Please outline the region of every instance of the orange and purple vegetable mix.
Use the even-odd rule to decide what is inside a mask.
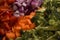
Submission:
[[[0,0],[0,35],[4,36],[3,37],[3,39],[1,40],[6,40],[8,37],[8,39],[12,38],[15,39],[17,37],[21,36],[20,31],[20,30],[27,31],[25,30],[30,30],[34,28],[35,28],[35,23],[32,23],[31,20],[35,15],[35,12],[34,12],[36,9],[37,8],[42,4],[42,0],[36,0],[38,1],[34,0]]]

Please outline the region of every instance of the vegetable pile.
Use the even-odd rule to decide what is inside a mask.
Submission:
[[[21,37],[22,36],[22,32],[20,31],[25,31],[33,29],[36,27],[35,23],[30,20],[36,15],[36,12],[35,11],[42,5],[43,1],[44,0],[0,0],[0,40],[8,40],[12,39],[15,40],[17,37]]]
[[[60,40],[60,0],[0,0],[0,40]]]

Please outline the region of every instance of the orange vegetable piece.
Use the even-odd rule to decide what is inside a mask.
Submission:
[[[26,30],[30,30],[30,29],[29,25],[24,25],[26,26]]]
[[[15,38],[15,34],[12,32],[7,32],[6,35],[6,37],[10,39],[11,38]]]
[[[15,34],[17,38],[18,37],[20,36],[20,32],[16,32]]]
[[[26,30],[26,27],[24,26],[20,27],[23,29],[21,30]]]
[[[30,19],[26,19],[26,23],[28,24],[32,24],[31,20]]]
[[[15,28],[14,26],[14,30],[18,31],[19,33],[21,29],[21,27],[20,26],[16,26]]]

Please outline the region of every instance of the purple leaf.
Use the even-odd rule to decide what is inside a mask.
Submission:
[[[31,3],[31,5],[35,7],[39,7],[42,3],[42,0],[33,0]]]
[[[20,15],[20,13],[17,9],[17,12],[16,10],[14,14],[12,14],[16,17],[19,17]]]
[[[19,8],[20,13],[21,12],[24,12],[24,7],[23,6]]]

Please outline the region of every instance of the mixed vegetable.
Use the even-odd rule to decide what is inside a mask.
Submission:
[[[1,39],[0,40],[8,40],[13,39],[14,40],[18,37],[21,37],[22,33],[21,35],[21,31],[24,31],[34,29],[36,27],[35,23],[30,20],[36,15],[36,12],[35,11],[42,5],[43,1],[44,0],[0,0],[0,35]]]

